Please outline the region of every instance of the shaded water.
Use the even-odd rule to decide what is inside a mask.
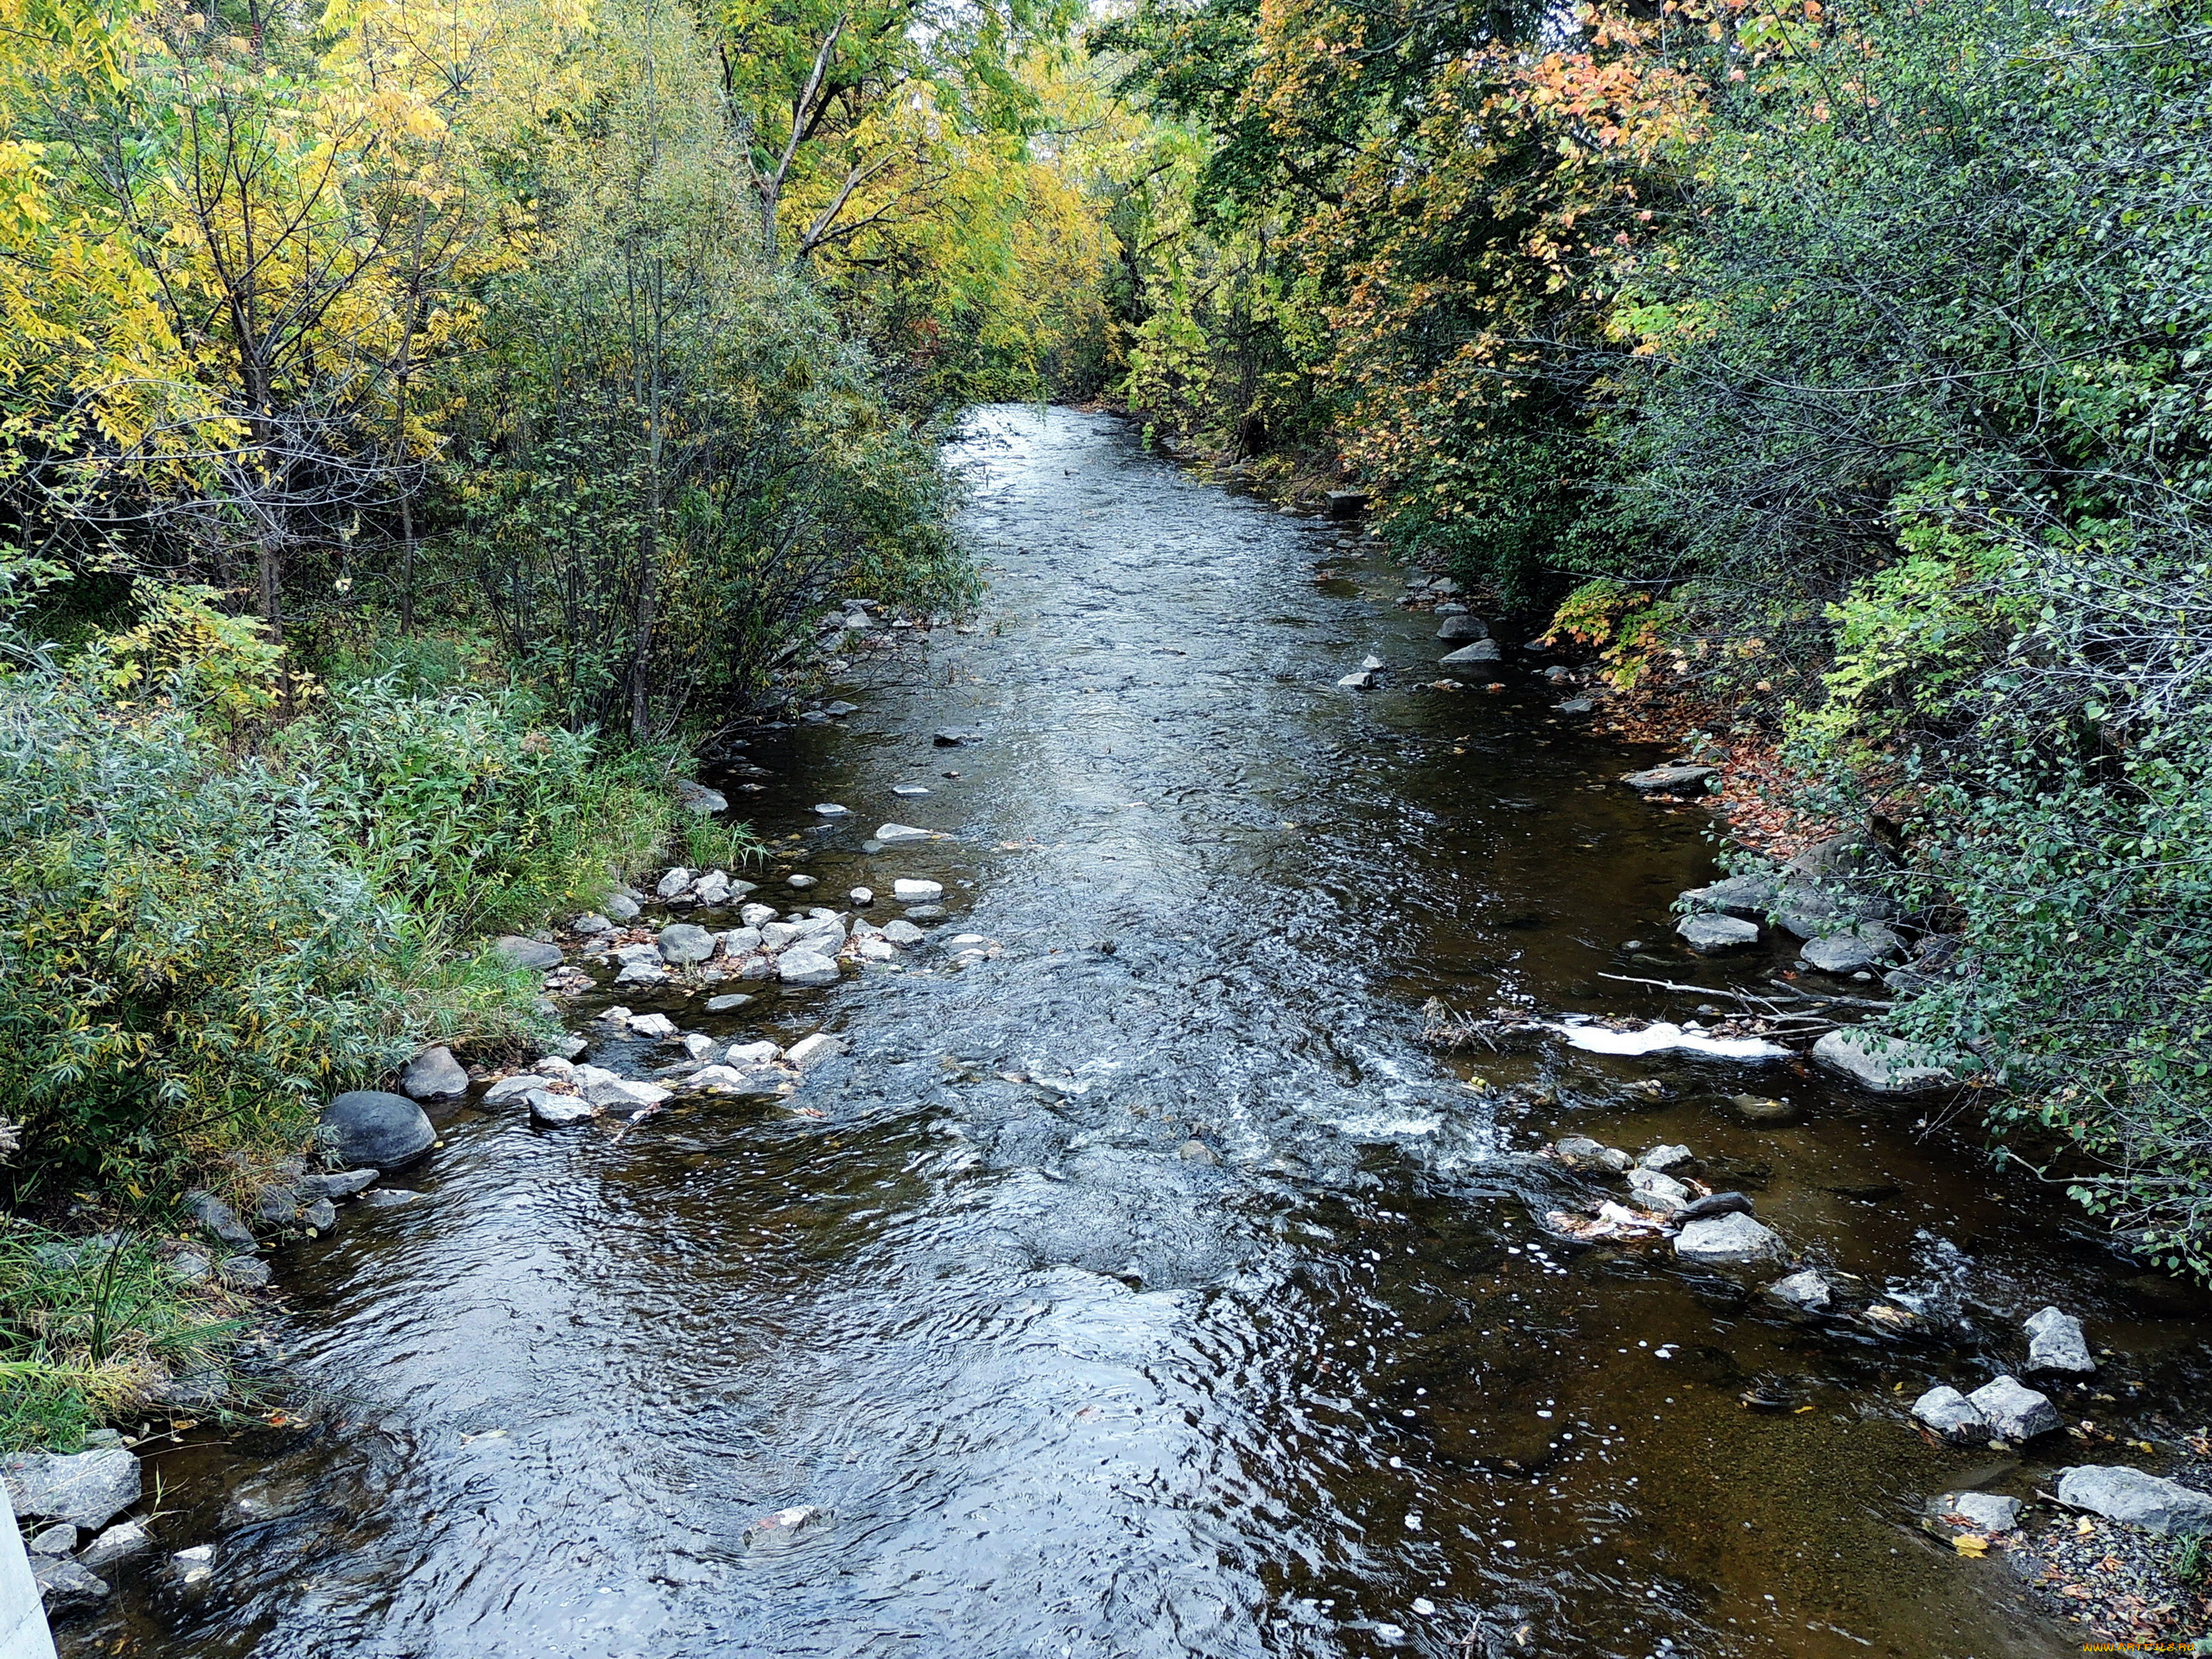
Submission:
[[[824,894],[925,874],[946,882],[955,926],[999,948],[957,968],[941,949],[823,992],[772,994],[722,1017],[662,1001],[687,1028],[790,1039],[823,1025],[850,1039],[791,1103],[690,1103],[631,1129],[535,1130],[515,1111],[457,1109],[405,1208],[361,1210],[280,1262],[290,1363],[331,1402],[312,1429],[167,1454],[168,1547],[215,1541],[219,1570],[189,1587],[149,1569],[65,1643],[78,1654],[475,1656],[2056,1655],[2075,1643],[2023,1611],[1997,1561],[1963,1561],[1912,1528],[1923,1497],[1983,1476],[2026,1492],[2033,1471],[1925,1446],[1901,1408],[1930,1381],[1984,1381],[2014,1319],[2052,1299],[2080,1310],[2157,1399],[2196,1385],[2203,1328],[2130,1300],[2062,1209],[1994,1181],[1966,1147],[1777,1066],[1755,1081],[1804,1109],[1797,1125],[1754,1129],[1724,1109],[1750,1068],[1533,1052],[1459,1064],[1417,1045],[1422,1000],[1653,1012],[1598,973],[1721,974],[1674,950],[1666,906],[1711,868],[1700,816],[1643,804],[1611,780],[1649,758],[1576,731],[1521,659],[1499,693],[1431,691],[1434,622],[1392,609],[1396,578],[1320,525],[1192,481],[1098,414],[982,410],[958,448],[978,484],[963,531],[991,567],[985,626],[865,691],[849,723],[755,741],[772,784],[740,807],[770,833],[798,832]],[[1568,1128],[1632,1147],[1687,1141],[1809,1256],[1961,1314],[1982,1337],[1921,1348],[1796,1323],[1661,1253],[1570,1250],[1534,1224],[1567,1180],[1522,1154]],[[959,843],[866,854],[861,840],[886,818],[956,832]],[[803,1503],[825,1516],[778,1549],[747,1547],[760,1516]],[[1370,650],[1406,670],[1370,694],[1333,684]],[[1755,1413],[1738,1395],[1756,1379],[1793,1405]],[[979,727],[975,746],[934,747],[933,728]],[[815,801],[853,814],[815,831]]]

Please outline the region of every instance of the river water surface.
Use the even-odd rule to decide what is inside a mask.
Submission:
[[[2042,1466],[1931,1448],[1904,1423],[1903,1404],[1935,1380],[1976,1386],[2014,1351],[2009,1322],[2052,1300],[2080,1311],[2158,1399],[2197,1386],[2203,1328],[2138,1299],[2064,1210],[1993,1177],[1967,1142],[1916,1130],[1918,1110],[1838,1097],[1799,1068],[1603,1059],[1561,1050],[1439,1057],[1418,1043],[1423,1001],[1681,1014],[1599,974],[1763,977],[1781,957],[1706,965],[1675,950],[1667,906],[1712,869],[1704,817],[1639,802],[1616,777],[1658,757],[1583,733],[1516,652],[1493,690],[1433,690],[1436,621],[1392,607],[1400,582],[1355,537],[1193,480],[1103,414],[1002,407],[977,412],[954,450],[976,486],[962,528],[989,574],[981,626],[843,690],[860,712],[753,741],[768,784],[735,810],[797,850],[767,868],[820,875],[822,895],[933,876],[971,944],[710,1017],[683,999],[626,998],[721,1037],[836,1030],[849,1043],[787,1103],[690,1103],[630,1128],[534,1129],[516,1110],[456,1109],[404,1207],[364,1209],[279,1259],[289,1365],[321,1402],[307,1427],[166,1454],[164,1543],[215,1542],[216,1572],[194,1585],[149,1567],[64,1642],[71,1651],[321,1659],[775,1656],[2058,1655],[2076,1643],[2024,1608],[1999,1560],[1965,1561],[1913,1524],[1925,1496],[1974,1480],[2026,1494]],[[1538,1224],[1569,1181],[1526,1154],[1568,1129],[1631,1147],[1683,1141],[1811,1260],[1866,1276],[1963,1334],[1923,1345],[1797,1322],[1661,1251],[1574,1250]],[[950,831],[958,841],[868,853],[861,842],[884,819]],[[1758,1128],[1726,1105],[1746,1087],[1789,1098],[1800,1121]],[[747,1541],[761,1516],[798,1504],[821,1516],[779,1547]],[[1336,686],[1371,651],[1394,666],[1382,690]],[[634,1070],[669,1056],[616,1046],[595,1057]]]

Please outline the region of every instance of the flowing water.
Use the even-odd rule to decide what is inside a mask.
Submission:
[[[824,895],[923,874],[944,882],[959,946],[716,1017],[681,999],[626,998],[719,1035],[846,1035],[791,1101],[684,1104],[635,1127],[537,1130],[514,1109],[455,1109],[406,1206],[364,1210],[279,1260],[289,1365],[321,1402],[307,1426],[164,1453],[165,1544],[216,1543],[216,1571],[195,1584],[145,1567],[64,1649],[201,1656],[612,1656],[2058,1655],[2075,1643],[2024,1610],[1999,1560],[1964,1560],[1913,1525],[1926,1495],[1974,1481],[2027,1493],[2044,1465],[1932,1448],[1906,1427],[1902,1405],[1934,1380],[1977,1384],[2018,1348],[2010,1322],[2051,1300],[2087,1314],[2124,1413],[2201,1387],[2203,1325],[2135,1288],[2056,1203],[1993,1176],[1967,1141],[1917,1126],[1919,1109],[1839,1098],[1799,1066],[1598,1058],[1549,1046],[1461,1060],[1420,1046],[1422,1001],[1682,1014],[1600,973],[1757,980],[1783,959],[1701,963],[1675,948],[1668,904],[1712,869],[1704,817],[1639,802],[1615,778],[1655,758],[1583,732],[1516,652],[1497,690],[1433,690],[1435,620],[1393,608],[1399,582],[1357,537],[1192,480],[1103,414],[979,410],[955,449],[976,486],[963,530],[989,571],[982,625],[855,687],[850,720],[757,737],[747,753],[770,777],[736,811],[798,849],[769,868],[820,875]],[[1528,1154],[1570,1128],[1631,1147],[1683,1141],[1810,1259],[1871,1279],[1960,1334],[1917,1344],[1793,1319],[1661,1250],[1574,1249],[1537,1222],[1573,1181]],[[1754,1128],[1726,1103],[1746,1087],[1789,1098],[1797,1122]],[[887,818],[960,837],[870,854],[861,842]],[[796,1535],[747,1542],[761,1516],[798,1504],[821,1513]],[[1373,692],[1334,684],[1370,650],[1399,670]],[[657,1059],[633,1044],[596,1055],[637,1070]]]

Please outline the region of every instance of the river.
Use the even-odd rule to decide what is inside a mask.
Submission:
[[[1902,1410],[1930,1382],[1986,1378],[2018,1315],[2057,1300],[2168,1396],[2200,1385],[2202,1326],[2129,1296],[2119,1266],[2060,1204],[1991,1174],[1964,1125],[1921,1128],[1923,1109],[1838,1096],[1801,1067],[1603,1058],[1558,1048],[1441,1057],[1420,1045],[1421,1003],[1674,1014],[1599,973],[1760,978],[1789,953],[1710,964],[1675,948],[1669,903],[1713,869],[1704,815],[1643,803],[1615,779],[1655,757],[1586,732],[1515,652],[1496,690],[1433,690],[1436,620],[1393,607],[1401,580],[1356,534],[1197,480],[1107,414],[1004,406],[976,412],[953,450],[976,486],[961,523],[990,584],[979,626],[842,688],[859,712],[753,741],[767,785],[735,809],[779,840],[827,894],[924,874],[945,883],[955,931],[983,940],[711,1017],[681,999],[625,998],[720,1036],[840,1032],[849,1052],[810,1072],[793,1103],[692,1103],[629,1128],[537,1129],[515,1109],[456,1109],[404,1207],[349,1211],[335,1233],[281,1254],[285,1363],[313,1403],[306,1426],[185,1446],[162,1457],[168,1547],[214,1541],[216,1572],[193,1586],[149,1570],[64,1637],[65,1651],[296,1659],[943,1656],[2055,1656],[2076,1645],[2024,1608],[1999,1560],[1965,1560],[1913,1525],[1926,1495],[1985,1478],[2025,1492],[2037,1467],[1929,1446]],[[1965,1334],[1921,1344],[1795,1319],[1660,1251],[1570,1249],[1537,1224],[1567,1181],[1526,1154],[1570,1130],[1629,1147],[1684,1142],[1810,1259],[1872,1280]],[[1747,1124],[1726,1099],[1750,1087],[1789,1100],[1796,1122]],[[950,831],[957,842],[864,851],[884,819]],[[762,1516],[798,1504],[821,1513],[778,1548],[747,1541]],[[1337,685],[1370,651],[1393,666],[1379,690]]]

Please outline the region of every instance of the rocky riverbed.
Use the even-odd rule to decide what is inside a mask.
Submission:
[[[517,950],[548,975],[575,1047],[475,1075],[426,1054],[413,1098],[362,1119],[420,1147],[359,1196],[327,1197],[335,1221],[276,1250],[273,1335],[299,1392],[284,1422],[157,1451],[152,1543],[63,1627],[68,1649],[189,1656],[823,1653],[2061,1655],[2122,1612],[2128,1589],[2063,1618],[2082,1537],[2179,1573],[2173,1536],[2061,1500],[2062,1470],[2129,1468],[2190,1484],[2208,1373],[2202,1300],[2110,1252],[2055,1200],[1990,1171],[1942,1096],[1870,1094],[1787,1040],[1729,1053],[1730,994],[1798,970],[1796,935],[1708,952],[1676,933],[1675,897],[1716,875],[1694,797],[1620,781],[1670,758],[1592,736],[1551,661],[1456,593],[1386,567],[1355,527],[1280,513],[1176,471],[1104,415],[984,410],[956,450],[977,485],[963,525],[992,583],[978,630],[877,664],[702,776],[770,837],[776,856],[747,870],[668,871]],[[1978,1441],[1914,1414],[1940,1389],[1970,1401],[2005,1376],[2050,1406],[2056,1427],[1983,1411]],[[1429,1005],[1516,1011],[1512,1040],[1442,1044]],[[2094,1372],[2031,1368],[2067,1339],[2075,1319]]]

